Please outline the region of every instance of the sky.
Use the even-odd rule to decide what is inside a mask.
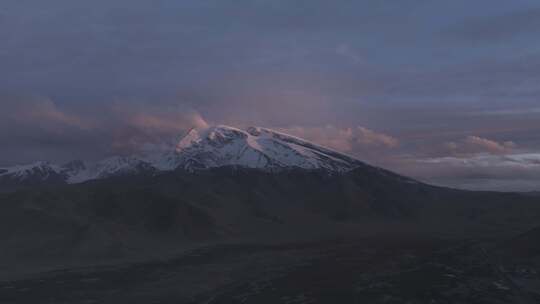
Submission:
[[[468,189],[533,191],[540,190],[540,23],[540,3],[536,0],[337,0],[333,1],[311,0],[103,0],[85,1],[63,0],[3,0],[0,10],[0,165],[5,166],[39,160],[59,162],[75,159],[93,160],[116,154],[128,154],[154,143],[177,136],[189,128],[218,124],[246,127],[254,125],[278,129],[316,142],[375,164],[431,183]]]

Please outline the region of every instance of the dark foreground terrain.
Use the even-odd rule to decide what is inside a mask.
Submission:
[[[292,170],[278,173],[228,168],[197,173],[175,172],[158,175],[115,178],[75,185],[32,187],[0,194],[0,304],[124,303],[423,303],[540,303],[540,228],[540,198],[535,195],[488,192],[468,192],[429,186],[377,168],[364,167],[344,174]]]
[[[232,244],[210,246],[188,252],[173,258],[141,263],[70,269],[45,273],[30,278],[1,281],[0,286],[0,303],[257,303],[540,303],[540,266],[538,256],[523,256],[504,247],[509,242],[495,243],[478,240],[451,240],[403,237],[376,237],[278,245]]]

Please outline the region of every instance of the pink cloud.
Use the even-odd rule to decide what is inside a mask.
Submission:
[[[187,110],[179,106],[163,107],[153,107],[149,105],[132,105],[128,107],[123,103],[117,103],[112,106],[114,116],[117,122],[113,129],[114,139],[112,145],[114,150],[121,151],[130,151],[140,149],[149,145],[156,147],[182,135],[186,131],[192,128],[203,128],[209,125],[199,113],[191,110]]]
[[[93,123],[89,120],[70,112],[60,109],[52,100],[45,98],[32,98],[26,99],[10,98],[5,101],[7,104],[6,109],[10,109],[6,113],[7,118],[19,124],[39,126],[41,128],[46,128],[52,130],[60,131],[65,127],[74,127],[82,129],[89,129],[93,127]]]
[[[0,96],[4,107],[0,114],[0,137],[7,138],[16,133],[19,141],[28,140],[23,144],[30,145],[44,138],[54,142],[76,142],[79,146],[81,141],[96,149],[96,153],[104,154],[113,153],[130,153],[148,144],[161,143],[180,136],[187,130],[193,127],[207,127],[206,121],[196,112],[177,105],[167,107],[148,104],[141,104],[127,101],[108,104],[102,103],[84,111],[73,112],[63,108],[48,98],[27,96]]]
[[[399,145],[399,141],[395,138],[389,135],[371,130],[363,127],[357,127],[355,137],[357,142],[362,145],[369,146],[377,146],[389,148],[394,148]]]
[[[475,147],[482,148],[488,152],[500,154],[501,153],[506,153],[511,151],[515,147],[515,143],[508,141],[502,142],[500,143],[496,141],[476,136],[470,136],[465,139],[465,143]]]
[[[389,149],[397,147],[400,143],[397,139],[389,135],[371,130],[367,128],[359,126],[354,128],[340,128],[330,125],[323,127],[302,127],[280,128],[281,131],[303,138],[339,151],[354,153],[360,150],[371,149]]]
[[[165,133],[176,132],[194,127],[197,128],[205,127],[208,125],[203,118],[197,113],[181,114],[178,113],[169,115],[165,115],[142,113],[135,113],[128,116],[125,122],[130,126],[142,129],[151,132]]]
[[[469,136],[459,141],[447,142],[443,144],[446,154],[455,155],[472,155],[481,153],[496,154],[506,154],[510,153],[515,149],[516,145],[513,141],[508,141],[500,142],[493,140],[477,136]]]

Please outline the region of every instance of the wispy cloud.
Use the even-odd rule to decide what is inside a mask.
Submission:
[[[0,115],[4,123],[12,123],[31,124],[45,128],[55,128],[60,129],[64,127],[71,127],[83,129],[89,129],[94,127],[93,122],[83,117],[71,112],[59,109],[57,105],[51,100],[47,98],[37,97],[0,96],[4,110]]]
[[[420,160],[416,160],[417,165],[411,170],[415,170],[417,175],[424,180],[464,188],[483,190],[504,190],[537,191],[540,189],[540,154],[536,153],[518,153],[506,155],[495,155],[486,153],[468,157],[442,157]]]
[[[173,139],[192,127],[203,127],[208,125],[199,113],[180,104],[167,107],[138,104],[126,101],[100,105],[91,111],[70,111],[57,105],[53,100],[45,98],[24,96],[0,96],[0,101],[5,108],[0,114],[0,142],[6,143],[0,151],[0,163],[4,165],[39,160],[66,161],[75,158],[100,158],[109,154],[124,153],[131,153],[149,144],[159,144]]]
[[[511,141],[498,142],[494,140],[489,139],[477,136],[468,136],[462,140],[458,141],[447,142],[443,144],[445,151],[441,151],[447,153],[450,155],[473,155],[482,153],[497,154],[506,154],[512,152],[516,148],[516,144]]]
[[[374,164],[383,164],[395,153],[400,143],[398,139],[388,134],[382,132],[378,132],[361,126],[340,128],[332,125],[322,126],[323,127],[311,126],[299,126],[284,128],[278,128],[280,131],[300,137],[309,140],[313,142],[356,157]]]
[[[354,64],[358,64],[363,62],[362,56],[359,53],[359,52],[351,48],[352,47],[348,44],[344,43],[337,46],[335,50],[336,54],[337,54],[344,57],[348,59]]]
[[[322,127],[298,127],[280,128],[280,131],[313,141],[322,145],[344,152],[353,152],[357,149],[370,147],[375,148],[382,148],[391,149],[396,147],[399,145],[399,141],[395,138],[387,134],[377,132],[361,126],[359,126],[352,128],[340,128],[330,125]]]
[[[154,106],[142,104],[136,105],[131,104],[127,107],[125,103],[115,103],[112,107],[113,117],[114,121],[108,123],[112,124],[113,134],[113,139],[112,146],[116,151],[131,152],[149,144],[159,145],[164,142],[168,142],[180,136],[187,130],[194,128],[203,128],[209,125],[202,116],[197,112],[181,106]]]
[[[530,108],[509,109],[489,110],[480,111],[472,113],[472,114],[477,115],[500,116],[504,116],[511,115],[509,116],[524,115],[531,115],[540,114],[540,107],[534,107]]]

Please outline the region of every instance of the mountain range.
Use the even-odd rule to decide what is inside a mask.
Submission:
[[[450,228],[458,222],[464,225],[493,222],[502,227],[511,224],[517,227],[532,228],[537,217],[534,212],[522,216],[522,208],[529,210],[539,209],[538,196],[508,193],[464,191],[432,186],[365,163],[354,158],[299,138],[268,129],[253,127],[243,130],[226,126],[216,126],[203,129],[193,129],[165,149],[128,156],[117,156],[93,163],[74,161],[61,165],[42,162],[0,169],[0,190],[7,193],[0,197],[6,224],[16,218],[20,226],[27,222],[29,231],[43,223],[42,232],[60,223],[74,225],[68,234],[88,226],[105,228],[109,225],[119,225],[125,231],[154,231],[153,225],[173,225],[164,230],[181,225],[183,238],[192,234],[189,222],[196,226],[207,223],[195,231],[207,231],[209,235],[241,235],[265,229],[252,229],[259,225],[276,227],[303,227],[314,231],[308,222],[313,219],[315,223],[357,222],[361,219],[395,219],[420,222],[429,221],[438,226],[445,222]],[[134,232],[132,236],[146,235]]]
[[[26,186],[72,184],[115,176],[142,173],[156,173],[177,170],[193,171],[228,166],[260,169],[269,172],[273,172],[295,168],[310,170],[324,170],[330,172],[345,172],[365,164],[354,158],[296,137],[264,128],[251,127],[246,130],[221,125],[202,129],[192,129],[180,140],[158,151],[139,153],[127,156],[115,156],[93,163],[84,162],[79,160],[60,165],[44,161],[4,168],[0,168],[0,189],[15,189]]]
[[[86,303],[95,285],[95,298],[109,298],[102,303],[215,303],[233,303],[246,294],[234,286],[268,277],[268,269],[274,269],[274,283],[280,293],[299,282],[305,282],[312,294],[336,289],[341,295],[356,290],[362,281],[378,295],[394,294],[396,304],[419,294],[424,301],[408,301],[412,303],[432,302],[434,295],[444,303],[477,303],[475,299],[490,299],[489,303],[511,303],[510,297],[526,293],[507,288],[513,284],[509,276],[538,283],[535,270],[540,263],[539,239],[540,197],[536,194],[465,191],[429,185],[365,163],[352,157],[295,137],[264,128],[240,129],[224,126],[190,130],[179,140],[157,151],[112,157],[94,163],[73,161],[63,165],[41,162],[0,169],[0,276],[9,279],[0,288],[0,301],[7,298],[9,303],[57,303],[61,293],[66,303]],[[260,282],[250,294],[257,298],[260,286],[269,286],[267,292],[275,293],[271,285]],[[149,298],[171,301],[149,301],[132,290],[144,290]],[[389,303],[387,299],[371,302],[369,292],[359,292],[370,303]],[[12,281],[19,276],[37,276],[32,280]],[[232,284],[222,280],[224,272],[236,281]],[[291,280],[279,286],[283,274]],[[195,298],[183,299],[191,290]],[[517,299],[514,303],[539,303]],[[277,261],[275,268],[269,267],[272,261]],[[55,270],[43,274],[42,269]],[[425,285],[427,292],[419,293]],[[333,298],[325,303],[336,303]]]

